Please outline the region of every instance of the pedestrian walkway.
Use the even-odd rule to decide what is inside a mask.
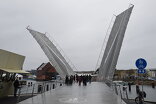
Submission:
[[[88,86],[78,86],[78,84],[76,83],[70,86],[66,86],[66,85],[59,87],[55,89],[38,95],[34,97],[28,99],[19,103],[20,104],[127,104],[122,100],[121,100],[119,96],[118,96],[114,93],[113,92],[106,84],[98,82],[91,82],[93,83],[86,85]]]

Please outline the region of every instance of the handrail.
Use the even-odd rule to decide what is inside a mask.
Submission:
[[[128,102],[129,97],[128,99],[127,87],[124,86],[120,84],[112,83],[111,87],[116,94],[119,95],[120,95],[121,99],[127,99]]]
[[[59,86],[63,86],[62,85],[64,82],[60,80],[61,81],[52,80],[54,81],[47,81],[36,83],[29,85],[25,85],[20,87],[18,91],[18,94],[17,103],[20,102],[20,99],[22,95],[32,96],[32,97],[36,94],[40,94],[50,90],[54,89]]]

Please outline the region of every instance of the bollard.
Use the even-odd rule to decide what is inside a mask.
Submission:
[[[152,83],[152,88],[155,88],[155,83]]]
[[[46,91],[49,91],[49,85],[47,83]]]
[[[60,83],[60,86],[62,86],[62,83]]]
[[[129,82],[128,84],[129,88],[129,92],[131,92],[131,83]]]
[[[53,89],[55,89],[55,84],[53,84]]]

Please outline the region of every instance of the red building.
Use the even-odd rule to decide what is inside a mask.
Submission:
[[[42,63],[37,69],[37,78],[35,79],[40,80],[51,80],[55,78],[57,76],[55,75],[59,75],[58,74],[55,69],[50,63],[50,62],[46,63]]]

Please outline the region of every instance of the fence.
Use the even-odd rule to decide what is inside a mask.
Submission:
[[[35,82],[37,83],[26,85],[20,87],[22,88],[19,88],[18,93],[17,91],[18,95],[17,102],[20,102],[21,101],[21,97],[23,96],[32,97],[38,94],[45,93],[43,92],[49,91],[56,88],[57,87],[61,86],[65,83],[61,80],[58,81],[54,80],[53,81],[49,81],[39,82]]]
[[[128,87],[123,84],[113,83],[112,82],[111,87],[116,94],[122,98],[120,99],[127,99],[125,100],[129,101],[127,89],[127,88]]]

